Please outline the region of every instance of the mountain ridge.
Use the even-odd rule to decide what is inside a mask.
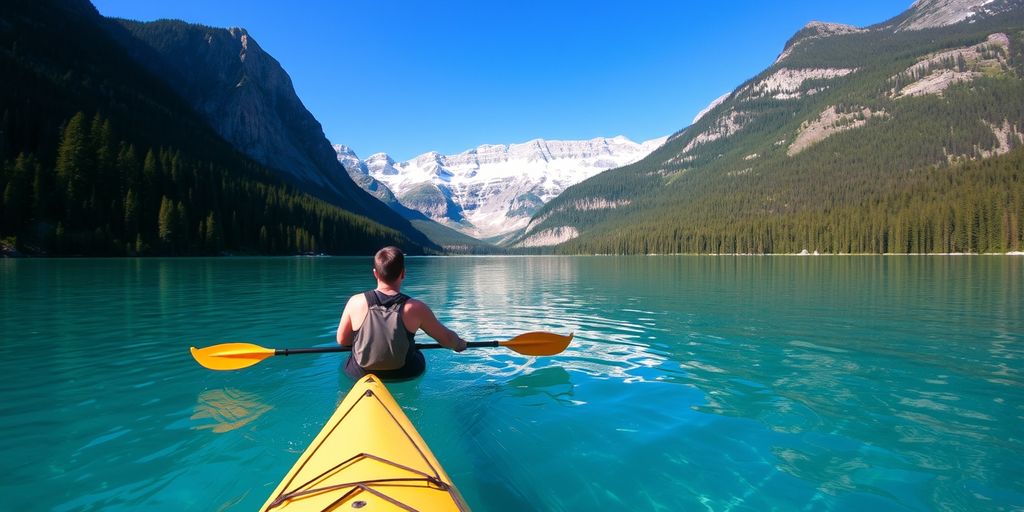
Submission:
[[[305,107],[295,91],[290,76],[273,56],[263,50],[247,30],[239,27],[221,28],[166,19],[149,22],[114,19],[132,37],[118,37],[119,41],[137,61],[174,88],[226,140],[239,150],[268,167],[279,170],[285,178],[304,190],[355,213],[367,216],[399,231],[429,247],[432,243],[405,219],[364,191],[342,170],[319,122]]]
[[[783,57],[743,83],[690,125],[673,134],[663,147],[637,163],[603,173],[567,189],[534,215],[526,232],[514,242],[520,246],[543,245],[568,253],[739,252],[902,252],[913,246],[917,252],[951,252],[1020,246],[1022,235],[1019,228],[1021,185],[1009,174],[972,178],[1004,183],[1006,197],[981,199],[982,195],[1001,193],[988,182],[948,184],[970,197],[941,215],[942,204],[922,206],[926,213],[908,211],[911,195],[897,202],[879,202],[914,181],[912,173],[935,166],[959,169],[971,161],[997,156],[1000,170],[1015,160],[1005,155],[1024,143],[1024,97],[1022,41],[1024,14],[1021,1],[995,0],[976,10],[978,2],[959,2],[954,6],[974,13],[958,23],[912,30],[896,30],[936,2],[918,2],[904,14],[862,30],[819,24],[789,40]],[[899,95],[912,83],[921,95]],[[1002,205],[996,212],[982,206],[986,200]],[[936,196],[951,197],[949,189],[936,189]]]
[[[417,254],[425,249],[396,230],[311,195],[227,142],[168,82],[139,63],[124,46],[124,39],[133,37],[121,25],[103,16],[85,0],[37,0],[6,3],[0,11],[0,108],[0,202],[0,236],[24,254],[104,256],[254,254],[291,254],[313,252],[350,255],[394,242]]]
[[[597,173],[635,161],[665,142],[666,137],[636,143],[621,135],[614,137],[599,137],[586,140],[558,140],[534,139],[518,144],[486,144],[452,155],[443,155],[435,151],[426,152],[404,162],[397,162],[385,153],[377,153],[361,160],[346,146],[334,145],[338,156],[353,179],[394,207],[417,211],[436,221],[477,238],[501,237],[525,227],[530,213],[571,185]]]

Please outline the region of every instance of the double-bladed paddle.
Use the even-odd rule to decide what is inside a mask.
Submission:
[[[265,348],[251,343],[226,343],[203,348],[191,347],[191,354],[200,365],[213,370],[235,370],[252,366],[272,356],[300,354],[344,352],[352,351],[350,346],[339,346],[304,348],[284,349]],[[521,334],[507,341],[467,342],[467,348],[495,347],[501,346],[509,348],[520,354],[532,356],[544,356],[555,355],[564,351],[573,337],[572,333],[567,336],[546,332],[538,331]],[[443,348],[437,343],[415,345],[420,349]]]

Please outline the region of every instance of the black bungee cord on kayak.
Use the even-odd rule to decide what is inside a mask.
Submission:
[[[273,509],[290,500],[313,494],[352,487],[351,489],[332,503],[325,511],[350,498],[356,492],[365,491],[394,505],[410,512],[419,512],[419,510],[379,491],[375,486],[407,482],[424,482],[448,493],[454,492],[453,486],[443,481],[437,469],[430,462],[413,438],[386,406],[384,407],[403,433],[434,473],[432,475],[369,453],[360,453],[338,464],[309,480],[297,490],[282,494],[272,501],[267,508]],[[373,460],[410,473],[415,476],[400,478],[390,478],[355,481],[320,487],[311,487],[315,482],[320,481],[332,473],[361,460]],[[365,398],[372,398],[383,404],[372,390],[367,390],[349,410]],[[355,509],[365,506],[365,502],[356,502],[352,504]]]

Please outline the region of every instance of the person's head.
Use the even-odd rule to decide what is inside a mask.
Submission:
[[[404,254],[398,247],[392,246],[381,248],[375,255],[374,260],[374,274],[377,279],[388,284],[393,285],[403,278],[405,273]]]

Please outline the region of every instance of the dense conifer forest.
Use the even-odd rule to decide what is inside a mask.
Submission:
[[[727,100],[640,162],[600,174],[571,188],[539,210],[528,234],[570,228],[580,236],[551,249],[515,249],[511,252],[612,253],[887,253],[1007,252],[1024,248],[1024,15],[1019,10],[998,17],[927,30],[898,32],[885,29],[817,37],[814,30],[801,31],[788,43],[788,56],[738,87]],[[10,1],[0,14],[0,241],[25,253],[54,255],[359,254],[393,242],[413,253],[441,250],[412,241],[407,235],[311,195],[242,154],[218,136],[169,85],[137,63],[117,41],[131,37],[122,24],[103,19],[87,1]],[[750,92],[780,70],[844,70],[841,75],[803,80],[797,90]],[[420,221],[416,227],[461,252],[491,252],[494,247]],[[901,88],[941,72],[972,74],[935,94],[900,94]],[[792,149],[801,132],[831,111],[836,120],[823,125],[831,134],[798,151]],[[955,54],[921,65],[931,55],[976,46],[977,56]],[[998,34],[1009,46],[990,42]]]
[[[1024,148],[1003,156],[949,167],[934,167],[906,173],[884,182],[875,195],[861,194],[856,201],[831,202],[819,205],[781,205],[782,212],[760,212],[740,204],[752,195],[735,196],[734,202],[700,201],[683,208],[667,209],[657,218],[627,217],[605,225],[592,236],[568,242],[559,250],[572,253],[628,254],[633,253],[754,253],[795,253],[805,250],[826,253],[977,253],[1019,251],[1024,249]],[[825,194],[840,194],[845,191],[838,187]],[[876,188],[877,183],[865,181],[864,187]]]
[[[1024,250],[1024,157],[1020,135],[1024,130],[1024,18],[1019,12],[973,24],[897,33],[882,31],[836,35],[799,42],[790,56],[740,86],[730,98],[639,163],[605,172],[568,189],[535,215],[531,233],[568,226],[581,235],[552,249],[562,253],[793,253],[805,250],[826,253],[979,253]],[[827,69],[846,69],[848,74],[826,80],[806,79],[794,93],[778,96],[774,90],[757,96],[750,87],[785,69]],[[973,74],[970,80],[950,85],[939,93],[898,95],[901,86],[943,70]],[[790,149],[802,129],[831,110],[839,119],[825,126],[832,134],[797,152]],[[974,45],[980,50],[970,63],[960,54],[917,66],[931,55]],[[703,143],[692,142],[727,125],[731,133]],[[1010,47],[986,43],[991,34],[1006,34]]]
[[[181,149],[138,147],[125,139],[108,118],[78,112],[67,122],[59,136],[54,160],[45,160],[27,152],[5,161],[0,173],[3,218],[2,233],[24,249],[52,254],[121,255],[168,255],[219,254],[225,251],[268,254],[325,253],[338,254],[371,252],[392,240],[401,238],[400,234],[266,178],[258,179],[260,170],[251,162],[241,170],[183,156]]]
[[[168,86],[136,64],[110,36],[110,31],[124,29],[103,19],[88,2],[40,2],[14,2],[4,7],[0,37],[0,139],[0,239],[24,252],[53,255],[189,255],[230,253],[289,254],[303,253],[364,254],[391,242],[415,253],[424,250],[399,232],[297,190],[223,141]]]

